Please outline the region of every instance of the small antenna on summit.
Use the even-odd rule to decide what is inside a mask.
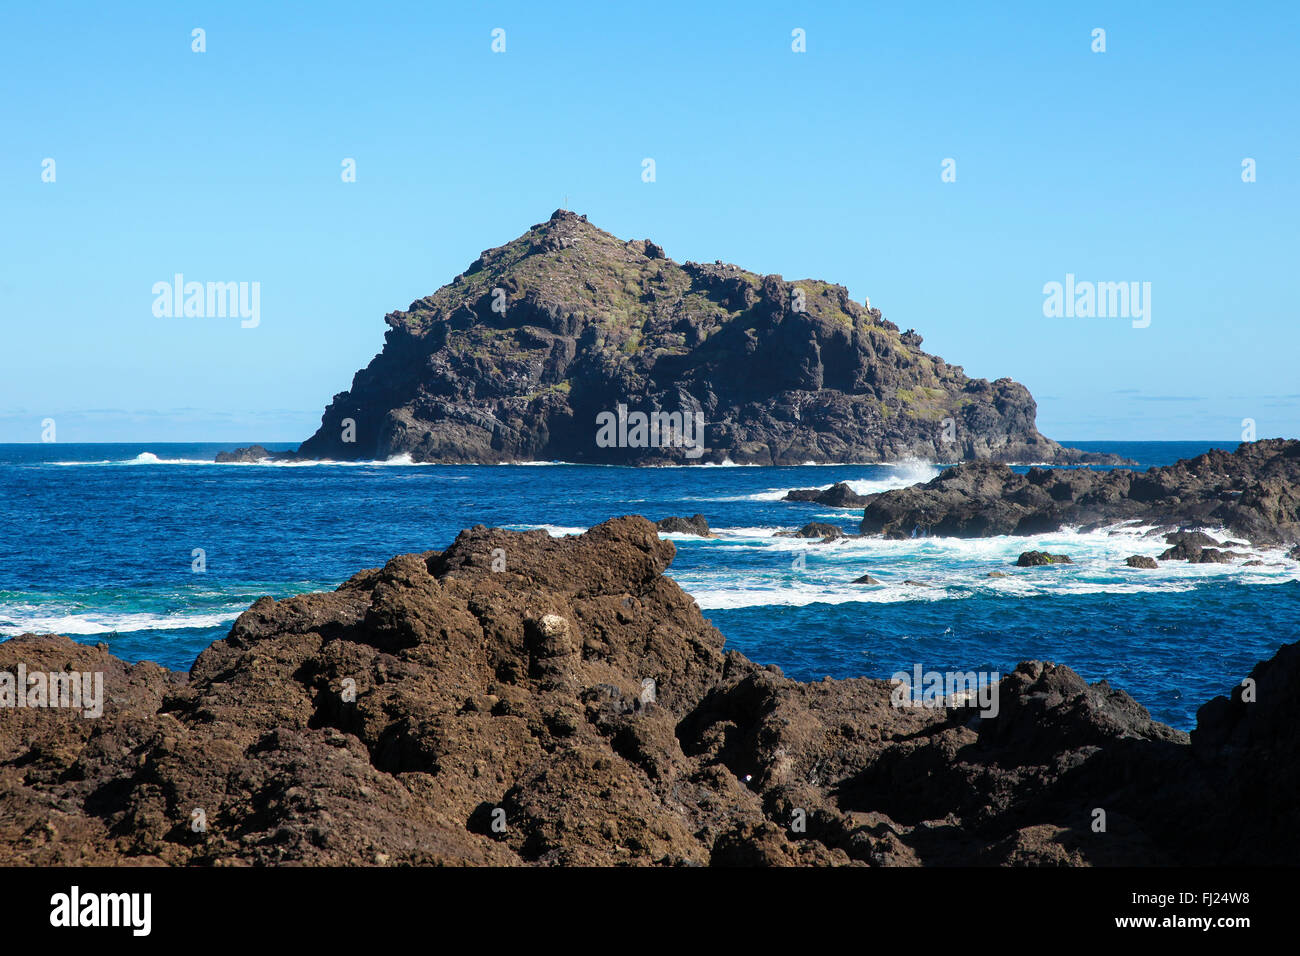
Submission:
[[[567,193],[564,197],[563,205],[562,208],[567,212],[568,200]]]

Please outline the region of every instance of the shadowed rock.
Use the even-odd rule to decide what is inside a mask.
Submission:
[[[828,489],[797,489],[789,491],[782,500],[786,501],[815,503],[833,507],[861,507],[867,503],[867,496],[857,494],[846,482],[838,482]]]
[[[1183,545],[1189,548],[1219,547],[1221,543],[1212,537],[1200,531],[1191,531],[1182,530],[1175,532],[1168,533],[1163,537],[1166,543],[1175,546]]]
[[[697,514],[689,518],[674,516],[667,517],[656,522],[656,527],[661,531],[668,533],[684,533],[708,538],[717,537],[710,529],[706,518],[701,514]]]

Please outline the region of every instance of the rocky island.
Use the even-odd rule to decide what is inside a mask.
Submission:
[[[103,649],[56,636],[24,636],[0,643],[0,671],[97,672],[104,676],[103,716],[45,707],[10,709],[0,728],[0,864],[687,865],[1049,865],[1293,863],[1300,848],[1299,644],[1290,644],[1201,709],[1191,736],[1158,723],[1124,692],[1054,663],[1026,662],[999,680],[996,715],[955,699],[932,706],[897,706],[892,683],[871,678],[798,683],[733,651],[665,572],[676,551],[645,518],[613,518],[575,538],[474,526],[443,551],[400,555],[326,593],[257,601],[182,675],[149,663],[125,664]]]
[[[308,459],[367,460],[409,455],[416,462],[495,463],[542,460],[640,465],[713,462],[772,464],[894,461],[910,457],[949,462],[980,459],[1034,463],[1120,461],[1063,447],[1037,432],[1035,402],[1024,386],[1007,378],[981,380],[921,349],[922,336],[886,320],[878,309],[851,300],[845,287],[814,279],[791,281],[725,264],[676,263],[652,240],[621,240],[571,212],[559,211],[515,240],[484,252],[451,284],[389,316],[384,348],[327,407],[319,429],[296,452]],[[222,454],[230,461],[258,460],[247,448]]]

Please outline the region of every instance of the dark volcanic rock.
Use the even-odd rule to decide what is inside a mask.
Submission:
[[[778,464],[893,461],[909,457],[948,461],[983,458],[1039,462],[1120,461],[1064,448],[1037,432],[1035,402],[1024,386],[1005,377],[991,382],[967,377],[962,369],[920,349],[921,338],[850,298],[846,288],[816,279],[790,281],[724,264],[676,263],[651,241],[623,241],[570,212],[559,211],[512,242],[484,252],[449,284],[389,316],[384,349],[325,410],[320,429],[298,449],[304,458],[383,459],[404,453],[419,461],[487,463],[532,460],[644,464],[719,462]],[[597,417],[617,414],[621,405],[632,415],[699,413],[704,418],[704,451],[629,430],[621,440],[601,440]]]
[[[864,574],[856,579],[851,583],[858,584],[878,585],[880,582],[868,574]]]
[[[97,648],[52,635],[0,642],[0,671],[90,671],[104,674],[104,715],[91,720],[65,708],[4,708],[0,716],[0,864],[682,865],[1161,864],[1293,863],[1299,848],[1300,645],[1288,645],[1252,672],[1252,684],[1203,706],[1193,738],[1155,722],[1127,694],[1061,666],[1028,661],[998,682],[997,715],[966,707],[897,707],[889,681],[858,679],[799,683],[730,651],[687,594],[664,574],[675,551],[644,518],[618,518],[574,538],[474,527],[444,551],[402,555],[353,577],[333,592],[257,602],[181,676],[148,663],[127,665]],[[1106,833],[1090,829],[1096,807],[1107,812]]]
[[[1297,690],[1300,686],[1300,643],[1283,645],[1272,659],[1255,665],[1248,678],[1226,695],[1215,698],[1200,708],[1191,738],[1192,751],[1222,794],[1222,800],[1205,805],[1205,816],[1190,822],[1189,838],[1202,841],[1207,858],[1233,858],[1252,865],[1300,859],[1300,827],[1275,828],[1268,820],[1294,819],[1300,783],[1300,724],[1296,717]]]
[[[1158,565],[1157,560],[1148,556],[1140,555],[1134,555],[1126,558],[1125,563],[1128,567],[1138,569],[1158,569]]]
[[[1164,537],[1165,542],[1174,546],[1185,545],[1189,548],[1220,547],[1220,542],[1205,533],[1198,531],[1182,531],[1167,533]]]
[[[1055,531],[1066,525],[1093,526],[1136,519],[1167,525],[1223,526],[1260,547],[1300,541],[1300,440],[1269,439],[1240,445],[1233,453],[1218,450],[1149,471],[1032,468],[1022,476],[1001,463],[973,462],[953,467],[926,483],[869,495],[860,531],[899,539],[921,533],[965,537],[1036,534]],[[1196,536],[1181,532],[1173,536],[1176,554],[1189,555],[1203,547]]]
[[[658,530],[669,533],[683,533],[712,538],[717,536],[710,530],[706,517],[701,514],[697,514],[689,518],[674,516],[663,518],[655,523]]]
[[[810,522],[795,531],[777,531],[772,536],[781,537],[813,538],[824,539],[834,539],[846,536],[842,529],[834,525],[818,522]]]
[[[1017,567],[1032,567],[1057,564],[1073,564],[1072,560],[1069,556],[1062,554],[1053,554],[1037,550],[1020,553],[1016,563]]]
[[[1225,551],[1212,548],[1203,548],[1195,559],[1195,563],[1229,563],[1234,560],[1240,559],[1246,557],[1245,555],[1230,551]]]
[[[218,452],[214,460],[219,463],[255,463],[267,460],[290,460],[297,457],[295,453],[289,452],[272,452],[260,445],[238,448],[231,452]]]
[[[1181,542],[1167,549],[1158,556],[1158,560],[1182,560],[1192,562],[1197,562],[1203,549],[1201,546],[1188,542]]]
[[[796,502],[805,502],[816,503],[833,507],[861,507],[867,502],[867,496],[857,494],[846,482],[838,482],[828,489],[795,489],[787,493],[782,500]]]
[[[1245,557],[1244,555],[1211,547],[1203,547],[1190,540],[1181,540],[1178,544],[1161,553],[1158,560],[1184,560],[1190,563],[1229,563],[1234,559]]]

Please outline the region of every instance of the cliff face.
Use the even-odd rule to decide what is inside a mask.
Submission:
[[[890,461],[913,457],[944,461],[975,459],[1052,462],[1091,460],[1040,435],[1035,426],[1036,404],[1022,384],[975,379],[920,348],[922,338],[848,298],[847,289],[818,280],[786,281],[723,264],[676,263],[651,241],[622,241],[569,212],[558,212],[517,239],[483,254],[452,283],[387,318],[386,346],[328,406],[318,430],[298,451],[309,458],[366,459],[408,454],[418,461],[482,463],[536,460],[637,464],[723,461],[769,464]],[[672,437],[654,423],[638,432],[637,415],[678,413]],[[617,423],[623,405],[627,425]]]
[[[0,710],[0,864],[642,864],[1030,864],[1293,863],[1300,848],[1300,739],[1296,714],[1300,645],[1288,645],[1252,672],[1257,692],[1246,699],[1240,686],[1202,708],[1192,736],[1152,721],[1140,704],[1103,682],[1089,685],[1067,667],[1028,661],[1000,680],[996,715],[971,706],[897,707],[890,682],[864,679],[799,683],[730,651],[687,594],[663,574],[675,551],[645,519],[628,516],[565,539],[475,526],[444,551],[397,556],[381,569],[360,572],[334,592],[257,602],[182,676],[147,663],[128,666],[100,649],[45,635],[0,642],[0,672],[102,672],[102,717],[43,707]]]

